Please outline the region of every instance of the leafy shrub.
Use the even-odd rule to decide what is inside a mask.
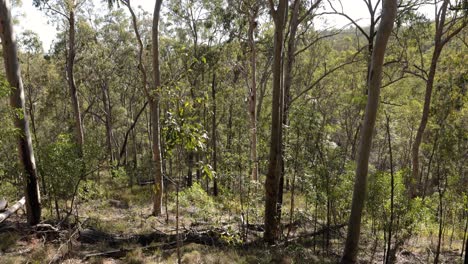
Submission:
[[[207,221],[209,217],[215,213],[215,202],[211,196],[209,196],[199,183],[194,183],[191,187],[184,190],[179,193],[179,206],[186,209],[196,218],[202,218]],[[175,196],[173,199],[175,200]]]
[[[72,198],[75,194],[75,190],[82,174],[83,163],[81,157],[80,159],[77,146],[73,143],[70,135],[66,134],[60,134],[56,141],[43,147],[40,155],[42,159],[39,168],[46,182],[48,192],[53,200],[57,201],[61,200],[66,201]]]

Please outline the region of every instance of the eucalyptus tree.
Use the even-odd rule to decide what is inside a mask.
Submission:
[[[10,95],[10,106],[19,110],[15,115],[14,122],[18,132],[17,138],[18,144],[19,159],[24,171],[25,192],[26,202],[27,220],[28,224],[32,225],[39,224],[41,217],[41,205],[36,166],[26,109],[25,104],[25,95],[18,56],[18,47],[14,33],[13,26],[13,19],[11,13],[11,4],[9,0],[0,0],[0,38],[2,42],[2,51],[7,81],[13,89]]]
[[[283,70],[282,72],[284,41],[284,31],[286,24],[288,5],[288,0],[280,0],[277,6],[272,0],[269,3],[271,16],[274,22],[274,57],[272,66],[273,76],[273,86],[271,120],[271,129],[270,148],[268,170],[265,185],[265,210],[264,221],[265,225],[264,238],[265,242],[270,243],[275,243],[279,234],[278,198],[279,188],[279,183],[281,175],[282,147],[283,142],[282,137],[282,116],[284,95],[283,88],[281,81]]]
[[[257,30],[258,22],[257,21],[261,7],[261,3],[258,1],[241,1],[239,8],[239,12],[242,12],[247,19],[248,23],[248,33],[247,31],[248,45],[250,50],[249,63],[250,63],[248,72],[250,80],[247,85],[248,87],[248,107],[250,131],[250,152],[251,174],[251,179],[254,181],[258,181],[258,169],[259,164],[257,150],[257,123],[258,119],[257,106],[257,50],[255,36],[255,31]]]
[[[81,156],[83,155],[84,137],[84,131],[80,107],[80,103],[78,95],[78,91],[75,79],[75,73],[74,69],[76,60],[76,35],[77,11],[87,0],[34,0],[34,5],[39,8],[60,16],[64,20],[68,28],[67,37],[66,68],[66,73],[74,116],[75,124],[75,138],[78,149]]]
[[[445,0],[441,1],[435,1],[435,23],[434,46],[430,66],[428,72],[423,65],[416,65],[415,75],[423,79],[426,83],[423,109],[419,126],[412,147],[412,176],[409,193],[411,197],[418,195],[418,189],[415,184],[420,174],[419,169],[419,150],[429,117],[432,93],[438,66],[439,58],[445,45],[466,27],[468,23],[468,17],[466,11],[466,1],[457,1],[453,2],[449,0]]]
[[[160,98],[161,80],[159,46],[159,28],[162,0],[156,0],[153,16],[152,39],[152,46],[153,56],[152,61],[153,69],[154,87],[152,91],[153,93],[149,99],[149,102],[152,115],[153,141],[153,157],[155,165],[155,195],[153,203],[153,215],[161,215],[162,213],[163,180],[162,169],[161,153],[160,130],[160,119],[159,115],[160,107]]]
[[[142,87],[147,97],[151,115],[152,140],[152,157],[155,181],[153,203],[153,215],[158,216],[162,215],[163,199],[163,174],[162,157],[160,119],[160,101],[162,85],[161,82],[159,40],[159,29],[162,1],[163,0],[156,0],[153,14],[152,33],[152,54],[153,80],[154,82],[151,86],[147,73],[146,67],[144,63],[144,46],[141,34],[138,28],[138,20],[129,0],[110,0],[107,2],[111,5],[116,2],[122,4],[127,7],[131,15],[133,28],[135,33],[139,48],[138,55],[138,68],[142,76]],[[148,86],[152,87],[149,90]]]
[[[367,179],[369,159],[372,143],[372,139],[378,108],[384,58],[387,45],[397,13],[397,0],[383,0],[381,20],[377,32],[375,43],[375,47],[372,51],[369,79],[367,83],[368,87],[368,95],[364,120],[360,134],[360,139],[358,152],[358,156],[356,160],[356,170],[351,212],[349,220],[348,231],[342,259],[340,263],[356,263],[360,233],[362,215],[364,204],[367,185]]]
[[[321,2],[321,0],[317,0],[309,6],[305,6],[305,3],[300,0],[295,0],[292,4],[290,18],[287,30],[287,41],[285,45],[285,51],[283,71],[283,99],[282,120],[282,125],[285,129],[289,124],[288,118],[291,101],[292,72],[295,58],[298,54],[296,49],[298,40],[297,39],[299,25],[309,18]],[[279,181],[278,200],[278,216],[281,220],[281,210],[283,199],[283,192],[285,172],[285,159],[284,161],[285,148],[284,144],[281,144],[281,173]],[[283,140],[285,140],[287,134],[285,130],[282,134]],[[304,25],[305,31],[306,31],[308,27]],[[301,8],[306,11],[301,12]],[[305,32],[299,32],[300,34]]]

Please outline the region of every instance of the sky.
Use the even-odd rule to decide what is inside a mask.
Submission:
[[[33,6],[33,0],[22,0],[22,7],[13,7],[14,15],[19,18],[19,25],[16,25],[16,32],[20,33],[26,30],[31,30],[37,33],[43,43],[43,47],[46,52],[50,47],[56,36],[57,31],[55,26],[50,21],[46,14]],[[362,26],[366,26],[369,22],[369,14],[363,0],[342,0],[343,11],[358,22]],[[319,23],[330,25],[334,25],[339,28],[348,25],[349,21],[344,17],[336,15],[327,15]],[[136,7],[140,6],[147,12],[152,13],[154,8],[154,0],[132,0],[132,6]],[[97,8],[102,8],[102,10],[106,10],[102,3],[102,0],[91,0]],[[429,14],[433,13],[433,7],[427,6],[420,10],[422,13]],[[326,12],[331,11],[330,9],[325,7]]]

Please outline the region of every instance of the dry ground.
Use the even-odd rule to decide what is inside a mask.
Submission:
[[[250,231],[247,244],[243,243],[238,231],[240,210],[234,201],[227,204],[220,204],[205,197],[194,198],[189,195],[186,199],[201,199],[205,206],[199,207],[181,197],[180,216],[180,232],[191,230],[217,230],[213,236],[222,241],[223,245],[203,245],[203,243],[183,243],[181,250],[182,263],[334,263],[338,260],[346,228],[338,228],[333,232],[328,254],[323,253],[323,234],[295,239],[287,244],[283,243],[273,247],[266,246],[260,242],[261,232]],[[144,246],[137,242],[113,243],[102,241],[87,243],[80,241],[80,235],[76,227],[63,228],[59,233],[47,228],[31,228],[26,225],[24,214],[21,210],[0,226],[0,264],[13,263],[48,263],[52,261],[59,263],[177,263],[177,252],[175,244],[167,241],[150,243]],[[80,228],[94,230],[120,238],[127,238],[137,234],[150,234],[157,231],[173,236],[175,232],[175,206],[170,202],[168,208],[169,218],[151,216],[151,209],[147,197],[149,190],[144,187],[139,187],[131,192],[123,191],[108,198],[113,200],[80,200],[78,204]],[[398,263],[432,263],[435,236],[412,239],[398,255]],[[377,241],[369,234],[362,241],[365,246],[361,251],[362,263],[383,263],[382,241]],[[441,261],[445,263],[462,263],[460,256],[461,241],[452,241],[450,246],[447,238],[444,245]],[[297,236],[302,232],[310,232],[311,228],[302,222],[290,233],[291,237]],[[121,250],[122,252],[112,257],[105,256],[89,257],[93,254]],[[44,210],[45,218],[53,218],[50,211]],[[262,220],[252,214],[251,219]],[[47,222],[55,226],[57,222]]]

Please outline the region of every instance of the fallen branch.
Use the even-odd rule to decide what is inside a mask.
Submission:
[[[45,233],[50,232],[60,232],[60,230],[58,228],[51,225],[49,224],[41,223],[34,226],[35,231],[40,233],[43,232]]]
[[[68,240],[61,244],[57,250],[55,255],[53,257],[49,262],[49,264],[51,264],[60,263],[71,250],[71,242],[73,238],[76,234],[78,234],[80,228],[78,226],[73,233],[69,236]],[[63,250],[61,249],[65,247],[65,246],[69,246]]]
[[[0,223],[1,223],[17,211],[25,205],[25,197],[22,197],[21,199],[12,206],[6,209],[8,210],[4,211],[6,212],[0,213]]]
[[[127,256],[125,255],[133,249],[117,249],[115,250],[111,250],[103,252],[94,253],[88,254],[84,256],[84,260],[88,260],[90,258],[97,257],[101,257],[120,258]]]
[[[92,229],[84,229],[79,232],[79,241],[83,243],[92,244],[103,242],[107,243],[112,246],[116,247],[123,245],[134,243],[143,246],[147,246],[153,243],[164,243],[163,248],[171,247],[172,243],[177,240],[177,236],[174,234],[168,234],[160,231],[156,231],[148,234],[141,234],[124,237],[110,234],[100,231]],[[221,239],[221,235],[229,235],[228,232],[222,229],[218,229],[196,230],[190,229],[178,235],[183,243],[193,243],[214,246],[222,246],[227,245],[225,241]]]
[[[154,184],[155,180],[154,182],[154,179],[149,179],[151,180],[138,180],[138,185],[141,186],[150,185]]]

